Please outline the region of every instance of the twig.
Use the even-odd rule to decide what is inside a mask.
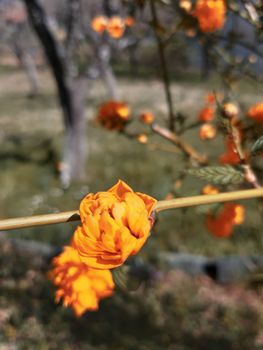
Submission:
[[[255,189],[236,191],[231,192],[207,195],[203,195],[188,197],[181,198],[169,200],[158,201],[154,209],[157,212],[172,209],[188,207],[215,203],[239,200],[254,198],[263,197],[263,188],[258,188],[260,189]],[[52,214],[43,215],[0,220],[0,230],[6,230],[19,229],[29,227],[40,226],[52,224],[63,223],[80,220],[79,213],[76,209],[75,211],[71,211]]]
[[[174,144],[183,151],[184,154],[198,162],[201,166],[207,164],[207,159],[204,155],[200,155],[195,149],[180,138],[173,132],[167,129],[162,127],[154,122],[151,127],[153,131]]]
[[[240,159],[240,164],[244,172],[245,178],[245,180],[249,183],[255,188],[259,188],[261,187],[259,183],[256,175],[252,169],[250,164],[243,150],[241,143],[240,137],[240,133],[236,126],[234,125],[233,121],[230,121],[230,126],[231,136],[233,140],[236,151]]]
[[[161,66],[162,73],[165,92],[166,98],[169,114],[169,129],[172,131],[176,130],[175,129],[175,115],[173,109],[172,95],[171,92],[169,75],[165,55],[165,45],[162,40],[158,32],[159,22],[155,5],[155,0],[150,0],[151,9],[153,20],[153,27],[155,36],[158,46],[158,50]]]

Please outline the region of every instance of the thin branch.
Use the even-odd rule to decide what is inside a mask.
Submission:
[[[255,189],[236,191],[231,192],[207,195],[202,195],[175,199],[169,200],[158,201],[154,209],[157,212],[172,209],[188,207],[229,201],[249,199],[254,198],[263,197],[263,188],[258,188],[260,189]],[[48,225],[51,224],[64,223],[72,221],[80,221],[79,213],[76,209],[75,211],[71,211],[52,214],[18,218],[8,219],[4,220],[0,220],[0,231],[6,230],[19,229],[29,227]]]
[[[254,188],[259,188],[261,187],[259,183],[256,175],[252,169],[250,164],[243,149],[241,144],[240,133],[236,126],[234,125],[232,121],[230,121],[230,128],[231,136],[233,140],[235,148],[240,160],[240,164],[244,172],[245,178],[247,182],[251,184]]]
[[[235,45],[240,46],[252,52],[262,58],[263,58],[263,52],[259,49],[260,45],[259,43],[252,44],[252,43],[246,41],[242,41],[236,40],[232,43]],[[215,37],[218,39],[229,42],[229,37],[219,34],[218,33]],[[238,39],[234,37],[233,39]]]
[[[201,165],[207,164],[207,158],[203,155],[199,154],[195,149],[180,138],[173,132],[167,129],[162,127],[156,123],[151,125],[152,131],[169,141],[176,145],[178,148],[182,150],[185,155],[192,159],[196,161]]]
[[[175,129],[175,115],[173,109],[173,104],[170,84],[170,80],[168,70],[165,54],[165,45],[160,36],[158,32],[158,27],[160,26],[159,22],[155,5],[155,0],[150,0],[150,3],[153,20],[153,27],[155,36],[158,46],[158,50],[161,66],[162,73],[165,92],[166,98],[169,114],[169,129],[172,131],[176,130]]]

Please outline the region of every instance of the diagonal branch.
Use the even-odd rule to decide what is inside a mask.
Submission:
[[[159,125],[155,123],[156,124],[152,124],[151,129],[152,127],[152,131],[169,141],[174,144],[180,149],[181,149],[186,156],[194,160],[201,165],[203,165],[207,164],[207,158],[203,155],[199,154],[195,149],[180,138],[174,133],[167,129],[162,127]]]

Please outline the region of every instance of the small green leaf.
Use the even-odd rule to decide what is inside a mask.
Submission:
[[[258,155],[263,154],[263,134],[261,137],[257,139],[255,143],[253,145],[251,149],[251,153],[253,156],[257,156]]]
[[[239,184],[243,182],[244,181],[244,177],[243,173],[239,170],[231,166],[207,166],[209,167],[205,167],[197,169],[191,169],[188,171],[190,175],[192,175],[200,178],[206,181],[211,183],[220,185]]]

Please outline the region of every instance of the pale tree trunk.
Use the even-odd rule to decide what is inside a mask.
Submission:
[[[65,142],[62,161],[61,180],[64,187],[68,187],[72,180],[85,180],[86,174],[85,166],[88,153],[87,130],[87,124],[88,122],[85,117],[85,105],[86,93],[88,86],[88,80],[85,78],[77,78],[73,80],[71,90],[72,106],[74,117],[74,123],[71,128],[66,129]]]
[[[99,42],[93,40],[93,44],[95,55],[96,60],[96,64],[97,64],[100,76],[104,82],[108,91],[109,96],[111,96],[111,98],[115,100],[119,100],[120,99],[120,95],[116,78],[110,64],[111,54],[111,49],[108,43],[97,43]]]
[[[36,66],[31,55],[24,49],[22,47],[18,39],[15,43],[15,53],[28,78],[28,79],[30,86],[30,96],[33,97],[38,95],[39,93],[40,88],[38,72],[37,71]]]
[[[27,75],[30,86],[30,96],[34,97],[39,94],[40,87],[39,78],[35,63],[32,57],[29,53],[25,39],[25,22],[20,24],[16,24],[15,29],[13,40],[14,44],[13,45],[14,51],[19,61],[21,66],[25,71],[26,75]]]
[[[87,92],[87,79],[77,78],[70,78],[69,75],[71,71],[71,63],[69,58],[65,61],[60,49],[57,41],[49,28],[46,14],[44,9],[38,0],[24,0],[34,29],[42,45],[57,85],[58,94],[63,113],[63,118],[65,129],[65,137],[63,155],[61,165],[61,182],[64,187],[68,187],[73,180],[83,180],[85,177],[85,162],[87,151],[85,112],[85,99]]]

